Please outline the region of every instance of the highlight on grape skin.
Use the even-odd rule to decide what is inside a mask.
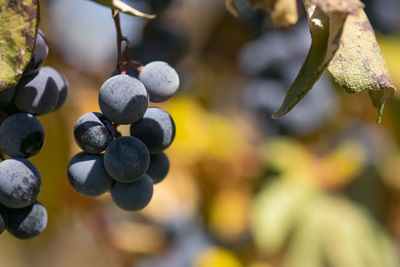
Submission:
[[[19,158],[12,158],[0,162],[0,202],[8,208],[23,208],[33,203],[38,197],[41,187],[41,177],[39,172],[35,166],[32,163],[25,159]]]
[[[59,91],[57,87],[57,84],[53,77],[46,72],[39,69],[37,73],[32,75],[23,77],[20,81],[17,86],[16,93],[14,100],[16,107],[21,111],[37,115],[42,115],[50,112],[54,110],[57,105],[59,97]]]
[[[32,68],[34,69],[39,67],[47,57],[49,52],[49,49],[44,37],[40,31],[38,31],[36,37],[36,38],[33,56],[31,64],[32,64]]]
[[[17,238],[22,239],[30,239],[42,233],[45,229],[47,225],[48,216],[45,208],[39,201],[35,201],[34,203],[27,207],[19,209],[8,209],[8,224],[7,229],[10,234]]]
[[[115,129],[111,122],[100,113],[96,112],[90,112],[81,116],[76,123],[74,129],[74,135],[76,143],[80,146],[81,149],[88,153],[99,153],[105,150],[107,146],[114,138],[116,134]]]
[[[169,113],[162,109],[157,107],[148,108],[142,119],[136,123],[131,125],[130,132],[131,136],[137,137],[144,142],[151,154],[152,153],[159,153],[163,151],[170,146],[173,141],[175,137],[175,124],[172,118]]]
[[[68,92],[68,88],[69,86],[68,81],[64,75],[56,69],[52,67],[48,66],[44,66],[39,69],[49,75],[50,78],[51,76],[56,84],[56,87],[58,91],[58,99],[57,103],[53,109],[52,111],[55,111],[59,109],[65,102],[67,98]]]
[[[171,67],[168,63],[160,61],[153,61],[143,67],[140,72],[139,76],[139,80],[142,81],[149,93],[150,101],[155,102],[163,102],[167,100],[176,92],[179,87],[179,77],[175,69]]]
[[[99,196],[106,192],[110,190],[113,181],[106,171],[104,167],[103,159],[103,155],[97,154],[89,154],[82,152],[80,152],[72,158],[69,164],[67,171],[68,175],[68,179],[71,186],[76,192],[84,196]]]
[[[114,122],[121,124],[129,124],[135,122],[141,118],[145,112],[147,108],[149,100],[148,99],[148,94],[145,87],[139,80],[127,75],[117,75],[110,78],[101,86],[99,94],[99,105],[101,110],[105,117]]]

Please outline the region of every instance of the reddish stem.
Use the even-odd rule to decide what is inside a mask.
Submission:
[[[0,115],[4,117],[5,118],[7,118],[9,115],[3,111],[1,109],[0,111]]]
[[[119,69],[121,66],[121,46],[124,36],[123,38],[122,33],[120,25],[120,20],[119,13],[118,11],[114,17],[114,10],[111,10],[115,25],[116,29],[117,39],[117,68]]]
[[[120,72],[122,74],[126,74],[128,66],[129,67],[135,69],[140,72],[142,68],[142,66],[139,62],[131,60],[130,59],[129,51],[130,43],[127,37],[122,35],[119,13],[118,11],[114,17],[114,12],[112,9],[112,13],[116,29],[117,39],[117,68]],[[125,42],[124,55],[124,61],[121,61],[122,47],[122,42]]]

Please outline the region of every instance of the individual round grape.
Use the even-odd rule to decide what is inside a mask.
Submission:
[[[7,106],[12,100],[15,94],[16,88],[17,87],[12,87],[4,90],[0,91],[0,106],[3,107]]]
[[[74,132],[74,136],[77,143],[85,152],[90,153],[99,153],[103,151],[107,146],[114,138],[116,134],[115,128],[109,120],[105,116],[100,113],[95,112],[91,112],[85,114],[79,118],[75,125]]]
[[[131,183],[141,178],[146,172],[149,166],[150,156],[145,144],[138,139],[130,136],[124,136],[112,141],[108,146],[104,155],[104,165],[106,170],[110,176],[119,182],[124,183]]]
[[[40,31],[38,31],[36,37],[35,45],[33,53],[33,57],[32,62],[33,68],[36,68],[40,66],[47,57],[48,55],[49,50],[46,42],[44,38],[44,37]]]
[[[48,66],[43,66],[40,70],[47,73],[55,82],[57,86],[58,92],[58,101],[54,109],[52,110],[54,111],[60,108],[64,103],[67,97],[68,91],[68,82],[64,75],[60,72],[57,70],[53,68]]]
[[[111,195],[113,200],[119,208],[130,211],[134,211],[142,209],[149,203],[152,197],[153,193],[153,185],[152,181],[150,177],[145,175],[137,181],[132,183],[123,183],[115,182],[111,190]]]
[[[129,76],[130,75],[117,75],[108,79],[101,87],[99,95],[99,105],[103,114],[110,120],[120,124],[130,124],[140,119],[146,110],[148,105],[148,94],[145,87],[139,80]]]
[[[25,159],[19,158],[13,158],[2,161],[0,164],[0,202],[7,207],[12,208],[23,208],[33,203],[39,194],[41,185],[41,177],[39,172],[34,165]]]
[[[58,102],[59,96],[59,90],[56,82],[53,77],[48,74],[47,72],[40,69],[36,74],[24,77],[22,77],[17,86],[16,90],[16,94],[14,100],[16,107],[21,111],[37,115],[40,115],[48,113],[54,110]]]
[[[131,135],[138,138],[144,142],[148,149],[150,153],[157,153],[161,152],[167,148],[173,142],[175,135],[175,125],[173,120],[171,116],[164,110],[160,108],[156,107],[148,108],[142,119],[135,124],[131,125],[130,132]]]
[[[67,170],[69,182],[72,188],[78,193],[85,196],[99,196],[106,192],[110,190],[113,181],[106,171],[104,167],[103,159],[103,155],[95,154],[89,154],[82,152],[77,154],[72,158],[70,162]]]
[[[23,113],[18,113],[8,117],[4,121],[0,126],[0,150],[6,154],[13,157],[20,157],[25,158],[33,156],[39,152],[43,145],[45,132],[43,127],[39,120],[38,120],[33,116],[29,114]]]
[[[4,205],[0,204],[0,234],[7,228],[8,220],[8,210]]]
[[[165,101],[171,97],[175,93],[179,86],[179,77],[175,69],[165,62],[159,61],[153,61],[142,68],[139,75],[139,80],[142,81],[149,93],[150,101],[155,102],[161,102]]]
[[[21,239],[29,239],[34,237],[38,235],[43,232],[46,227],[47,223],[47,212],[45,208],[39,201],[35,201],[33,204],[27,207],[19,209],[9,209],[9,218],[7,230],[11,234],[15,237]]]
[[[170,167],[169,160],[166,154],[162,152],[161,153],[153,154],[150,155],[150,164],[148,169],[147,174],[153,181],[154,185],[162,181],[167,175]]]

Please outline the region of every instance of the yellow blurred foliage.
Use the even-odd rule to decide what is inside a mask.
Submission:
[[[279,179],[275,182],[269,183],[263,186],[252,202],[251,213],[251,230],[255,244],[264,254],[273,254],[278,252],[285,243],[292,229],[296,223],[296,218],[301,215],[302,209],[310,200],[319,196],[319,192],[315,190],[308,185],[295,180],[285,179]]]
[[[225,249],[214,247],[216,248],[208,248],[200,253],[194,260],[193,265],[193,267],[239,267],[243,266],[240,262],[238,258],[231,252]]]
[[[328,154],[318,165],[319,171],[319,175],[325,187],[331,188],[332,187],[339,187],[347,184],[356,177],[360,174],[364,167],[366,158],[365,151],[361,145],[353,141],[343,141]]]
[[[236,187],[232,188],[227,188],[218,192],[214,199],[212,201],[210,208],[210,226],[217,236],[227,240],[240,238],[248,230],[251,194],[250,190],[242,187]]]
[[[312,184],[315,182],[314,177],[316,176],[315,163],[315,159],[313,156],[304,146],[293,139],[285,138],[276,138],[265,143],[262,149],[263,160],[267,167],[271,167],[275,170],[279,171],[284,176],[288,178]]]
[[[384,182],[386,183],[393,188],[399,191],[400,189],[400,154],[395,154],[390,157],[389,156],[385,162],[384,161],[383,174]]]
[[[252,263],[246,267],[273,267],[273,265],[267,263],[259,262],[256,262]]]
[[[174,145],[168,150],[175,157],[179,157],[179,161],[189,163],[195,161],[199,158],[206,156],[221,160],[231,159],[237,156],[241,148],[245,143],[245,137],[242,136],[236,125],[230,120],[219,115],[211,113],[200,106],[194,98],[186,97],[177,97],[166,104],[166,109],[174,119],[176,126],[176,135]]]
[[[56,112],[39,118],[45,129],[45,141],[42,150],[35,156],[30,159],[37,167],[42,177],[42,188],[39,199],[45,206],[51,217],[55,213],[59,213],[64,206],[64,201],[66,198],[66,190],[69,186],[67,179],[66,169],[68,165],[70,149],[68,131],[65,120],[61,112]],[[49,224],[57,223],[57,220],[49,220]],[[53,216],[57,218],[59,216]]]
[[[390,36],[382,35],[377,34],[377,39],[383,52],[389,70],[390,76],[394,84],[398,88],[400,88],[400,48],[399,50],[400,44],[400,35],[394,35]]]
[[[361,144],[354,140],[343,140],[327,153],[320,155],[314,153],[304,145],[292,139],[286,138],[277,138],[265,143],[262,149],[263,157],[265,164],[275,170],[279,171],[284,178],[303,182],[310,185],[314,185],[325,188],[334,188],[344,186],[357,177],[365,167],[366,153]]]

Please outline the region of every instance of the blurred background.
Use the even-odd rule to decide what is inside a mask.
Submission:
[[[399,267],[400,229],[400,99],[397,95],[387,102],[382,124],[375,125],[376,112],[366,94],[349,95],[332,83],[328,75],[323,75],[306,97],[287,116],[277,120],[270,119],[272,112],[282,103],[286,91],[298,72],[311,42],[303,8],[299,1],[300,19],[297,25],[283,29],[274,29],[267,12],[252,10],[245,0],[237,0],[240,18],[234,18],[225,8],[223,0],[141,0],[124,1],[140,10],[157,14],[156,20],[148,20],[121,15],[122,32],[131,42],[130,57],[144,64],[154,60],[166,60],[178,70],[182,85],[175,96],[162,105],[175,120],[177,131],[175,142],[167,151],[171,164],[170,173],[162,183],[155,186],[153,198],[149,206],[139,212],[125,212],[116,207],[108,194],[98,198],[84,198],[73,192],[67,181],[66,170],[70,158],[79,151],[73,139],[73,127],[77,119],[86,112],[99,111],[97,100],[99,87],[114,71],[116,59],[116,35],[110,9],[86,0],[41,1],[41,30],[45,33],[51,53],[45,63],[56,68],[66,75],[70,84],[68,100],[59,112],[40,117],[46,131],[45,147],[32,160],[42,173],[43,183],[39,199],[48,209],[49,223],[44,233],[30,241],[17,240],[5,232],[0,239],[0,266],[14,267],[37,266],[80,267],[93,266],[190,267]],[[393,82],[400,89],[400,0],[367,0],[365,8],[386,58]],[[127,135],[128,129],[122,127],[121,131]]]

